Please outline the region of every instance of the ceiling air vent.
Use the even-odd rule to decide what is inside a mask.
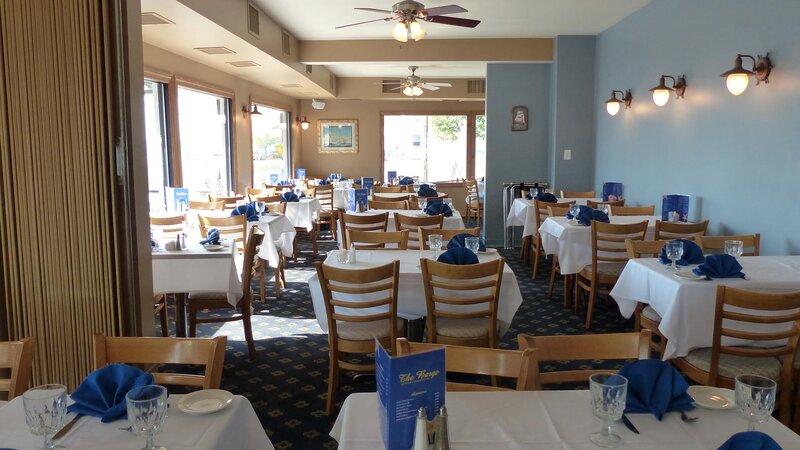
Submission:
[[[154,25],[171,24],[175,23],[166,18],[154,12],[142,12],[141,15],[141,21],[142,25]]]
[[[229,64],[235,67],[248,67],[259,66],[259,64],[253,61],[230,61],[226,63]]]
[[[306,72],[309,76],[310,75],[313,73],[313,65],[306,65]]]
[[[486,83],[484,79],[477,79],[473,80],[467,80],[467,92],[470,94],[485,94],[486,90]]]
[[[259,15],[259,10],[256,6],[251,3],[248,3],[248,15],[247,19],[248,25],[248,30],[250,34],[256,37],[259,37],[260,30]]]
[[[282,30],[282,50],[284,55],[289,56],[291,55],[291,50],[290,46],[291,38],[289,34],[289,33],[284,30]]]
[[[382,82],[382,93],[399,93],[402,91],[395,89],[401,85],[402,80],[396,79],[389,79],[391,80],[384,79]]]
[[[219,46],[217,47],[199,47],[194,49],[210,55],[232,54],[236,52],[226,47]]]
[[[281,84],[280,86],[284,88],[300,88],[303,87],[299,84]]]

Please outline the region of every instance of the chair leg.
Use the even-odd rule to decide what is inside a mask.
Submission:
[[[242,316],[244,331],[245,336],[248,348],[250,360],[256,360],[256,352],[253,335],[252,328],[251,317],[251,313],[248,306],[242,308]],[[243,310],[246,308],[248,311]]]
[[[335,403],[335,396],[338,386],[338,365],[337,356],[331,352],[329,358],[329,373],[328,386],[327,399],[326,414],[331,417]]]
[[[552,258],[552,264],[549,282],[547,296],[548,299],[552,299],[552,295],[554,288],[556,277],[559,270],[558,259],[557,255],[554,254]]]
[[[160,312],[160,320],[162,332],[162,337],[169,337],[168,319],[167,302],[165,295],[163,302],[162,308]]]
[[[533,237],[533,243],[532,247],[531,256],[533,258],[532,279],[535,280],[538,274],[542,250],[541,247],[541,241]]]
[[[794,383],[793,383],[795,395],[795,399],[794,403],[795,409],[792,428],[795,433],[799,433],[797,432],[800,431],[800,371],[796,370],[794,372]]]
[[[592,316],[595,299],[597,291],[597,283],[593,281],[591,284],[591,288],[589,296],[589,301],[587,309],[587,313],[585,327],[587,329],[589,329],[591,325]]]
[[[312,246],[313,255],[317,256],[318,254],[317,234],[315,229],[311,228],[313,229],[308,232],[311,240]]]
[[[274,279],[275,293],[276,299],[280,298],[281,296],[281,278],[280,269],[279,267],[274,269]]]
[[[189,302],[189,328],[188,333],[189,337],[196,337],[197,312],[197,307],[193,302]]]
[[[266,304],[266,293],[265,289],[266,279],[266,265],[262,259],[259,281],[259,291],[260,299],[262,304]]]

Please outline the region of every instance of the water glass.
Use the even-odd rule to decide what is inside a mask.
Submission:
[[[438,234],[430,234],[429,237],[429,245],[434,254],[434,259],[438,258],[440,252],[442,247],[443,241],[443,236]]]
[[[445,198],[443,201],[445,205],[446,205],[452,209],[453,205],[452,203],[452,199],[448,198]]]
[[[590,440],[598,446],[606,448],[616,448],[623,444],[622,438],[618,435],[613,433],[613,423],[622,417],[626,405],[627,381],[625,377],[615,374],[592,374],[590,378],[590,386],[591,404],[594,415],[604,421],[603,430],[590,434]]]
[[[128,421],[131,427],[131,431],[137,435],[142,435],[146,436],[146,443],[143,450],[155,450],[153,435],[162,431],[167,409],[167,391],[165,387],[157,385],[149,385],[132,389],[127,393],[126,397]]]
[[[350,262],[350,255],[347,249],[343,248],[339,248],[341,249],[338,249],[336,254],[337,260],[338,263],[343,264],[349,264]]]
[[[464,241],[465,241],[465,247],[472,251],[472,252],[477,254],[479,250],[480,246],[480,239],[477,237],[466,237]]]
[[[580,206],[576,204],[572,204],[574,205],[571,205],[569,211],[572,216],[572,221],[576,223],[578,222],[578,215],[580,211]]]
[[[671,268],[672,271],[678,272],[679,268],[677,267],[676,262],[678,260],[682,257],[684,250],[683,246],[683,242],[678,240],[674,240],[666,243],[665,249],[666,257],[672,261]]]
[[[609,206],[610,205],[604,204],[600,204],[598,207],[598,209],[608,215],[610,211]]]
[[[724,249],[725,253],[738,259],[738,258],[742,256],[743,250],[743,241],[739,240],[725,240],[724,245]]]
[[[23,405],[25,413],[26,422],[31,432],[35,435],[44,436],[43,449],[56,449],[52,441],[52,437],[65,423],[67,398],[65,385],[56,384],[48,384],[34,387],[23,393]]]
[[[776,395],[776,385],[775,381],[765,377],[754,375],[739,375],[735,377],[735,402],[737,410],[742,417],[748,420],[748,431],[755,431],[755,422],[763,423],[767,421],[771,415],[775,405]]]
[[[420,209],[423,211],[426,209],[427,205],[427,199],[423,197],[420,197],[418,202],[419,202]]]
[[[266,206],[264,202],[256,201],[258,202],[254,202],[256,212],[257,212],[259,216],[263,215],[263,214],[265,210]]]

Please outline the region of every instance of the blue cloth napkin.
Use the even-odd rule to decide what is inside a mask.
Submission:
[[[68,407],[68,411],[80,414],[101,417],[101,422],[108,423],[126,417],[127,413],[126,395],[131,389],[142,386],[154,384],[153,374],[146,373],[135,367],[122,364],[112,364],[96,370],[87,376],[70,396],[76,402]]]
[[[449,241],[447,245],[447,249],[462,247],[466,248],[465,239],[468,237],[476,237],[472,235],[467,233],[462,233],[452,237]],[[484,241],[481,239],[479,239],[479,251],[485,251],[486,249]]]
[[[782,450],[781,446],[772,438],[768,435],[762,432],[756,431],[749,431],[747,432],[740,432],[735,434],[719,447],[718,450]]]
[[[599,210],[595,210],[587,206],[579,205],[580,210],[577,217],[578,222],[582,225],[588,226],[593,220],[605,223],[609,223],[610,221],[606,213]],[[571,220],[573,217],[571,213],[567,212],[566,217]]]
[[[540,192],[536,194],[536,199],[540,201],[540,202],[555,203],[558,201],[554,194],[546,192]]]
[[[745,274],[741,272],[742,267],[733,256],[726,254],[714,254],[706,257],[704,263],[693,269],[693,274],[700,276],[705,276],[709,278],[745,278]]]
[[[217,228],[212,227],[208,230],[206,238],[200,241],[201,246],[202,245],[210,244],[215,245],[220,245],[220,234]]]
[[[415,183],[414,182],[413,178],[409,177],[405,177],[398,181],[399,186],[400,185],[412,185]]]
[[[291,186],[292,184],[292,182],[287,180],[282,180],[277,183],[278,186]]]
[[[580,205],[579,206],[581,212],[590,210],[592,209],[586,206]],[[566,216],[568,219],[572,219],[574,218],[571,212],[571,211],[568,210],[567,214],[566,212]],[[578,215],[580,216],[580,211]]]
[[[665,412],[690,410],[694,408],[692,398],[686,392],[689,386],[683,377],[676,369],[666,362],[654,359],[636,361],[625,365],[618,373],[628,380],[627,396],[625,413],[653,413],[660,421]]]
[[[683,242],[683,254],[680,259],[676,261],[677,265],[685,266],[691,264],[702,264],[705,260],[702,250],[694,241],[685,239],[676,239],[679,241]],[[666,244],[660,254],[659,259],[662,264],[671,264],[671,262],[666,255]]]
[[[235,216],[244,215],[247,217],[247,221],[259,221],[259,216],[255,208],[254,202],[253,204],[252,202],[245,205],[241,205],[237,207],[231,211],[231,217]]]
[[[424,185],[421,185],[417,193],[419,197],[435,197],[438,195],[437,191],[433,189],[429,186],[426,184],[422,184]]]
[[[427,205],[425,209],[425,213],[429,215],[435,215],[442,214],[446,217],[450,217],[453,216],[452,209],[447,205],[442,202],[434,202]]]
[[[318,183],[318,185],[328,185],[331,183],[327,180],[320,180]]]
[[[477,264],[479,261],[477,255],[467,248],[461,247],[457,247],[448,249],[437,258],[437,261],[448,264],[461,265]]]
[[[288,191],[281,194],[281,201],[284,202],[299,202],[299,198],[294,192]]]

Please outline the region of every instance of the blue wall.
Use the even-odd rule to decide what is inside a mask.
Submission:
[[[656,0],[598,36],[595,92],[596,142],[595,188],[599,190],[603,181],[616,180],[625,183],[625,195],[631,204],[656,204],[659,211],[662,193],[687,193],[693,195],[690,219],[710,218],[710,234],[761,233],[763,254],[800,254],[800,206],[798,201],[800,172],[800,42],[795,31],[800,21],[800,2],[792,0]],[[769,52],[775,66],[768,85],[755,86],[753,78],[747,90],[738,97],[729,94],[719,74],[732,68],[736,53],[759,54]],[[656,85],[661,74],[687,74],[686,99],[671,100],[661,108],[654,105],[648,89]],[[604,103],[612,89],[633,89],[633,106],[613,117],[604,112]]]

